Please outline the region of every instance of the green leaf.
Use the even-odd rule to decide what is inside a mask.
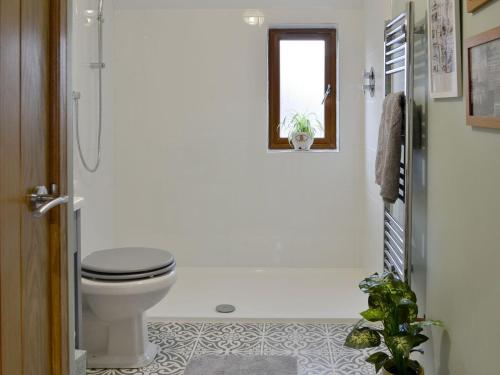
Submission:
[[[398,322],[400,324],[413,322],[417,318],[418,312],[418,307],[416,303],[411,300],[406,298],[401,298],[396,307]]]
[[[385,338],[385,342],[390,351],[396,356],[394,357],[400,356],[408,359],[411,349],[414,347],[413,342],[413,337],[405,335],[399,335],[397,336],[390,336]],[[396,353],[399,354],[400,355],[396,355]]]
[[[442,327],[444,327],[444,323],[442,321],[438,320],[427,320],[425,321],[421,321],[415,322],[411,324],[413,327],[417,327],[422,328],[433,326]]]
[[[408,363],[408,368],[412,369],[416,374],[420,374],[420,372],[421,366],[419,362],[415,360],[409,360]]]
[[[409,306],[416,306],[416,303],[413,301],[407,298],[401,298],[398,304],[400,306],[406,305]]]
[[[368,304],[370,308],[382,310],[386,311],[386,302],[382,296],[378,294],[370,294],[368,298]]]
[[[389,357],[386,353],[382,352],[378,352],[369,356],[366,360],[367,362],[372,363],[375,367],[377,374],[384,364],[388,359]]]
[[[296,112],[291,114],[291,118],[288,120],[286,115],[282,122],[278,126],[281,128],[288,130],[288,136],[290,141],[291,137],[291,134],[295,132],[306,132],[309,136],[314,137],[316,130],[312,125],[311,118],[319,123],[317,124],[321,124],[317,119],[315,113],[304,113]]]
[[[407,284],[404,284],[406,289],[403,293],[404,297],[405,298],[410,300],[415,303],[417,302],[416,294],[409,288]]]
[[[383,311],[382,310],[370,308],[370,309],[364,311],[360,313],[361,316],[368,321],[373,322],[380,321],[384,319],[385,315]]]
[[[366,293],[370,293],[376,289],[377,288],[386,285],[391,282],[394,278],[394,276],[390,273],[380,275],[376,273],[371,276],[367,278],[360,282],[359,287],[362,291]]]
[[[426,336],[422,334],[418,334],[414,336],[413,337],[413,347],[416,347],[427,341],[429,338]]]
[[[361,328],[354,328],[347,337],[345,342],[345,346],[355,349],[361,349],[375,347],[380,346],[381,342],[380,336],[378,332],[367,327],[363,327]]]

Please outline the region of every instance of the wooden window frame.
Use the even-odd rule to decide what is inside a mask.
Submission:
[[[298,29],[270,29],[268,45],[269,51],[268,62],[269,94],[269,140],[268,145],[269,149],[274,150],[292,149],[287,138],[281,138],[278,125],[282,120],[280,117],[280,40],[321,40],[325,41],[325,93],[329,83],[331,86],[331,94],[325,99],[325,116],[324,123],[325,137],[315,139],[312,149],[329,149],[333,150],[337,149],[336,93],[337,83],[337,68],[336,53],[337,49],[336,30],[331,28],[302,28]]]

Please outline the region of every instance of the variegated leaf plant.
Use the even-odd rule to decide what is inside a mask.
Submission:
[[[363,319],[355,326],[346,339],[345,345],[351,348],[360,349],[378,347],[385,344],[387,351],[381,350],[369,356],[366,361],[373,364],[377,372],[383,367],[388,371],[397,375],[420,375],[421,365],[415,360],[411,359],[411,353],[416,351],[423,352],[417,347],[429,339],[422,332],[425,326],[443,326],[442,321],[421,321],[417,320],[418,309],[416,295],[406,283],[398,279],[391,272],[380,275],[376,273],[362,281],[359,286],[361,290],[369,295],[368,300],[369,308],[361,313]]]

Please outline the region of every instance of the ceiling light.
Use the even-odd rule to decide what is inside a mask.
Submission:
[[[245,11],[243,15],[243,19],[248,25],[255,26],[261,26],[264,22],[265,18],[263,13],[259,10],[255,9],[250,9]]]

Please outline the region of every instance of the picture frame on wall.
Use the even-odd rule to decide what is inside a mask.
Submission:
[[[467,39],[465,44],[468,64],[467,81],[468,86],[467,91],[467,124],[473,126],[491,128],[500,128],[500,26]]]
[[[487,3],[491,1],[492,0],[467,0],[467,12],[469,13],[473,13]]]
[[[428,24],[429,36],[428,40],[429,70],[429,84],[430,96],[435,99],[438,98],[447,98],[458,97],[462,95],[462,79],[460,29],[460,4],[459,0],[428,0],[429,10]]]

